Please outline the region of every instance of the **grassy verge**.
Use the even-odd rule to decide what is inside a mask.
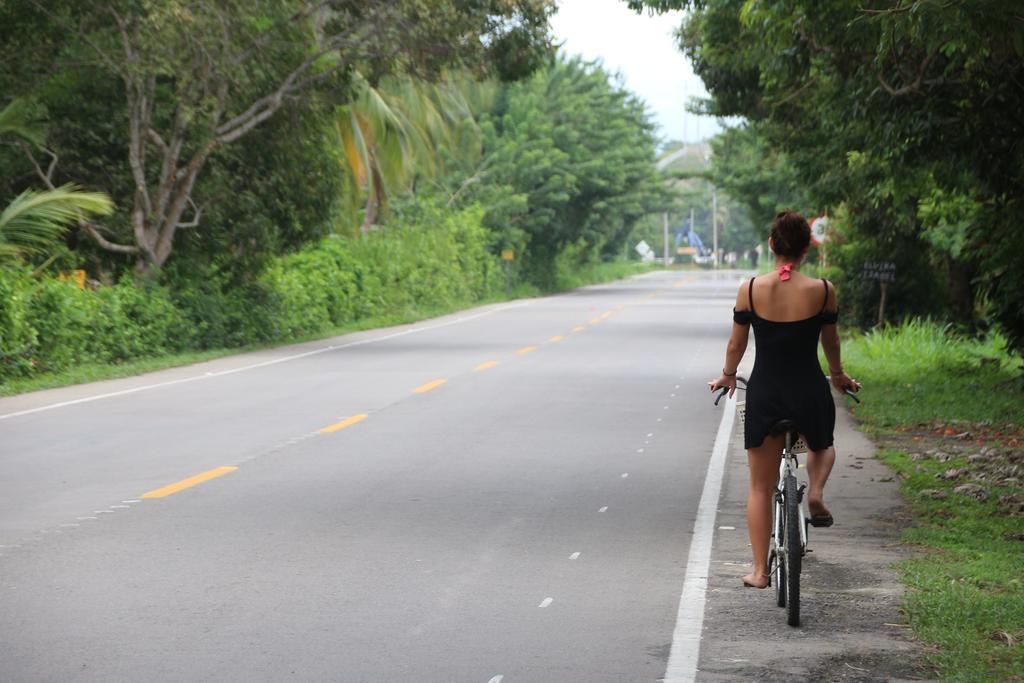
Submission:
[[[929,646],[928,660],[943,680],[972,681],[1024,681],[1024,402],[1020,357],[1008,353],[998,336],[984,342],[959,338],[935,323],[915,322],[849,340],[844,347],[844,364],[864,385],[864,403],[856,408],[856,416],[879,443],[881,459],[900,475],[902,492],[914,513],[914,524],[903,532],[903,540],[921,550],[900,566],[902,578],[911,589],[903,605],[916,637]]]
[[[164,355],[115,364],[101,363],[83,364],[64,372],[43,374],[29,378],[12,380],[0,383],[0,397],[76,384],[128,377],[170,368],[184,366],[242,353],[333,337],[368,329],[411,323],[458,311],[461,307],[438,307],[406,310],[401,312],[361,319],[355,323],[326,331],[320,334],[301,336],[265,345],[257,345]],[[610,262],[590,267],[576,276],[568,289],[620,279],[652,270],[649,266],[635,262]],[[540,295],[540,291],[528,286],[519,286],[513,290],[511,299]],[[473,307],[509,300],[506,296],[473,303]]]

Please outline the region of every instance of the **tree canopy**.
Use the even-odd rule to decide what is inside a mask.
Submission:
[[[1017,3],[1006,0],[936,2],[898,0],[894,2],[788,0],[780,3],[758,3],[741,0],[629,0],[630,7],[655,11],[690,9],[679,34],[681,48],[691,57],[711,96],[699,106],[705,113],[746,118],[748,131],[728,134],[724,140],[755,137],[765,164],[744,174],[737,191],[757,194],[756,179],[776,164],[800,186],[792,201],[835,213],[836,263],[853,311],[863,322],[868,320],[868,285],[856,279],[861,262],[874,258],[894,258],[904,276],[894,285],[893,303],[906,313],[947,312],[961,321],[983,325],[997,320],[1018,345],[1024,342],[1024,305],[1019,295],[1024,282],[1024,251],[1019,233],[1024,216],[1024,118],[1024,19]]]

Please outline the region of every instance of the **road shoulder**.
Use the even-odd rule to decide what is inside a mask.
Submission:
[[[830,529],[810,529],[810,547],[803,573],[802,627],[787,627],[783,610],[775,606],[773,590],[757,591],[742,586],[740,576],[749,570],[749,545],[746,528],[745,506],[748,475],[740,425],[734,429],[719,508],[708,586],[697,681],[775,680],[860,681],[923,680],[919,645],[912,641],[899,605],[904,590],[892,565],[907,556],[908,550],[897,543],[899,531],[906,520],[893,473],[875,457],[874,445],[855,428],[847,410],[841,409],[837,413],[836,438],[838,457],[825,497],[837,521]]]

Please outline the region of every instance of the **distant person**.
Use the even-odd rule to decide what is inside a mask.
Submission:
[[[812,526],[831,527],[834,518],[824,502],[824,488],[836,458],[833,443],[836,405],[820,368],[817,353],[819,336],[828,364],[832,386],[859,391],[860,385],[843,371],[837,327],[838,313],[835,288],[829,281],[812,279],[800,273],[800,265],[809,248],[811,232],[806,219],[793,211],[783,211],[775,216],[768,245],[775,255],[776,271],[744,281],[737,294],[732,331],[721,376],[708,383],[712,391],[728,387],[730,397],[735,393],[737,369],[747,347],[749,329],[753,325],[756,342],[756,357],[747,388],[744,438],[750,472],[747,508],[748,527],[753,553],[753,571],[742,578],[744,585],[762,589],[769,585],[768,562],[772,498],[778,475],[785,436],[770,436],[769,429],[782,419],[794,420],[809,450],[806,467],[809,479],[808,504]]]

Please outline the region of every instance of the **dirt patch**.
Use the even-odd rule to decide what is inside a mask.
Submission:
[[[917,471],[923,473],[935,470],[936,488],[921,491],[924,496],[942,500],[950,495],[959,495],[981,501],[996,500],[998,513],[1005,516],[1024,516],[1024,428],[1012,424],[994,425],[990,422],[971,423],[957,420],[949,421],[936,420],[932,423],[903,428],[875,437],[880,448],[904,451],[917,466]],[[953,487],[947,491],[949,483]]]

